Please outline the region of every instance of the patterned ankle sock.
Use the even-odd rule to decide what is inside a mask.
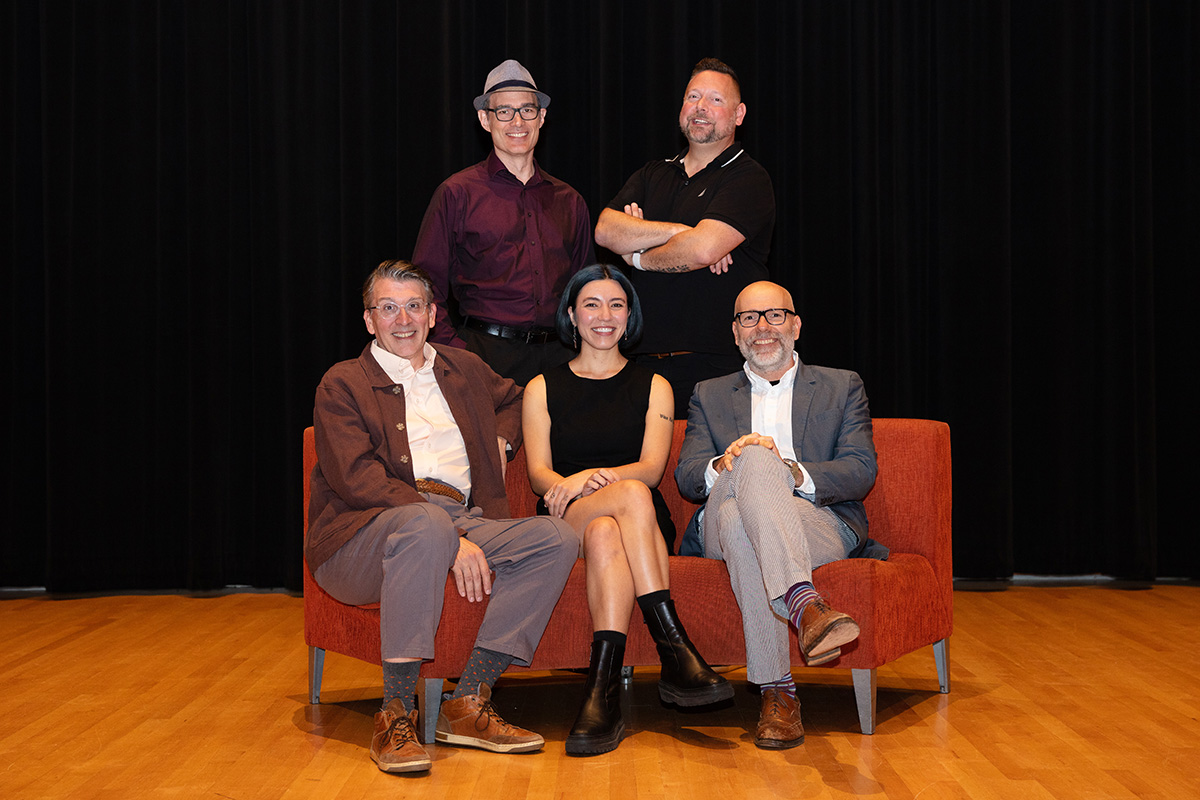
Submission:
[[[513,662],[513,656],[484,649],[476,646],[472,651],[466,666],[451,698],[456,698],[477,693],[480,683],[486,684],[490,687],[503,672]]]
[[[811,582],[804,581],[795,584],[786,591],[783,596],[784,601],[787,606],[789,618],[796,630],[800,630],[800,618],[805,607],[819,596]]]
[[[760,684],[760,690],[773,689],[777,689],[788,695],[794,699],[796,696],[796,687],[791,675],[788,673],[785,677],[773,682]]]
[[[383,662],[384,693],[383,706],[385,707],[395,698],[401,699],[407,711],[411,711],[415,704],[414,700],[421,660],[405,662]]]

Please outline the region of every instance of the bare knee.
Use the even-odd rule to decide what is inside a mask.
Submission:
[[[611,516],[601,516],[592,520],[587,526],[584,533],[584,548],[585,558],[590,561],[603,563],[620,558],[624,561],[625,555],[621,537],[621,529],[616,520]]]
[[[655,515],[652,491],[641,481],[633,479],[623,479],[609,486],[615,495],[615,505],[619,512],[626,515],[647,517],[653,519]]]

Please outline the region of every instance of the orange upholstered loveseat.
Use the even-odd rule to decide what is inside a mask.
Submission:
[[[842,648],[841,657],[818,668],[851,668],[861,730],[869,734],[875,730],[875,668],[917,649],[932,644],[941,692],[949,691],[948,638],[952,632],[951,491],[950,433],[947,424],[927,419],[874,419],[874,437],[879,466],[876,484],[865,501],[871,537],[891,548],[889,560],[858,559],[838,561],[814,570],[814,585],[836,608],[853,616],[862,629],[858,640]],[[724,562],[695,557],[671,556],[671,591],[679,614],[696,646],[711,664],[745,664],[745,646],[739,612]],[[380,664],[379,606],[348,606],[333,599],[316,584],[306,563],[304,567],[305,640],[309,647],[310,701],[318,704],[325,651],[329,650]],[[436,656],[421,667],[421,721],[426,741],[432,741],[443,679],[457,677],[467,660],[486,606],[461,599],[448,576],[443,615],[435,642]],[[529,668],[534,670],[584,668],[588,666],[592,628],[586,600],[584,563],[576,563]],[[673,476],[686,424],[677,420],[670,459],[660,488],[681,534],[696,507],[679,495]],[[534,515],[535,500],[528,483],[523,449],[508,466],[507,485],[513,517]],[[658,654],[645,626],[636,621],[630,626],[625,661],[628,666],[658,666]],[[316,460],[311,427],[304,432],[304,520],[307,528],[309,477]],[[805,665],[795,647],[793,666]]]

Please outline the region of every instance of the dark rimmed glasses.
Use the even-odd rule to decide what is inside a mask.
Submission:
[[[782,325],[787,319],[788,315],[795,315],[795,312],[789,309],[777,308],[762,310],[747,310],[735,313],[734,319],[740,326],[749,328],[757,325],[760,319],[765,316],[769,324],[773,326]]]

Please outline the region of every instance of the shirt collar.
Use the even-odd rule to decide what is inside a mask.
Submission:
[[[371,343],[371,353],[379,365],[394,383],[404,383],[410,381],[418,374],[426,375],[432,372],[436,351],[427,341],[423,346],[424,364],[419,370],[415,370],[408,359],[396,355],[386,350],[376,340]]]
[[[752,370],[748,362],[744,363],[743,369],[749,380],[753,391],[766,393],[792,388],[798,369],[798,359],[794,351],[792,357],[792,365],[775,385]]]
[[[720,169],[730,165],[744,154],[744,148],[740,142],[734,141],[729,147],[706,165],[697,175],[711,169]],[[675,163],[683,170],[683,161],[689,151],[685,149],[671,159],[667,159],[667,163]]]
[[[513,181],[521,183],[507,168],[494,149],[489,154],[487,161],[487,172],[489,176],[493,178],[506,176]],[[529,182],[522,185],[529,186],[542,182],[545,178],[535,157],[533,163],[534,172]]]

